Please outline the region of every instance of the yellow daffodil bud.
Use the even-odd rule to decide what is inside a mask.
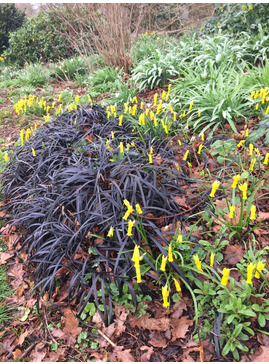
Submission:
[[[250,220],[255,220],[256,218],[255,213],[256,215],[256,206],[254,205],[252,205],[250,211],[251,212],[250,216]]]
[[[257,157],[261,156],[260,155],[260,152],[258,148],[255,148],[255,152]]]
[[[139,247],[140,246],[136,245],[135,246],[132,258],[131,260],[136,264],[133,265],[137,266],[138,265],[139,267],[140,263],[140,259],[141,260],[139,251]]]
[[[174,278],[173,278],[177,292],[181,292],[181,287],[179,282]]]
[[[224,268],[222,272],[223,276],[222,277],[221,284],[225,286],[227,286],[227,284],[230,272],[230,269],[226,268]]]
[[[241,192],[242,190],[242,199],[246,200],[247,198],[247,190],[248,186],[246,182],[244,183],[239,185],[238,187]]]
[[[184,161],[186,161],[189,153],[189,151],[188,149],[184,155],[183,160]]]
[[[255,108],[256,112],[259,108],[259,103],[257,103]]]
[[[268,163],[269,157],[269,152],[267,153],[266,153],[263,163],[265,165],[269,164]]]
[[[201,117],[201,113],[199,108],[198,111],[198,117]]]
[[[254,147],[253,144],[250,143],[249,146],[249,156],[252,156],[253,155],[253,151]]]
[[[220,186],[220,182],[216,180],[212,183],[212,188],[211,192],[209,196],[213,198],[214,196],[215,198],[215,193],[219,187]]]
[[[189,111],[191,111],[194,103],[192,100],[189,107]]]
[[[148,117],[149,111],[148,107],[145,112],[145,116]]]
[[[166,93],[163,89],[162,94],[162,100],[164,100]]]
[[[160,269],[161,271],[165,271],[165,269],[168,257],[165,257],[163,254],[162,256],[162,260]]]
[[[204,141],[204,133],[201,133],[201,141]]]
[[[107,237],[112,237],[114,232],[114,228],[111,226],[107,235]]]
[[[137,97],[136,96],[132,99],[132,103],[137,103]]]
[[[134,205],[136,206],[136,210],[138,214],[142,214],[143,212],[139,204]]]
[[[23,146],[24,142],[24,130],[21,130],[20,134],[21,140],[21,146]]]
[[[237,147],[240,148],[245,142],[245,140],[241,140],[238,144]]]
[[[183,145],[182,144],[180,140],[178,140],[178,141],[179,146]]]
[[[235,210],[235,206],[230,206],[229,209],[229,218],[232,219],[234,215]]]
[[[132,209],[132,207],[130,203],[127,199],[124,199],[123,202],[125,206],[129,209]]]
[[[143,110],[144,102],[143,104],[143,100],[142,102],[141,100],[140,109]]]
[[[210,258],[210,267],[213,267],[214,265],[215,256],[214,253],[211,253]]]
[[[181,233],[181,231],[179,231],[179,233],[177,237],[177,243],[182,243],[183,241],[183,237]]]
[[[154,117],[154,127],[157,127],[158,125],[156,117]]]
[[[245,132],[245,137],[248,137],[249,135],[249,129],[247,128]]]
[[[62,94],[60,94],[58,100],[58,102],[60,102],[62,97]]]
[[[255,94],[255,91],[252,91],[250,97],[251,100],[254,96]]]
[[[198,149],[198,154],[199,156],[203,147],[203,144],[201,144]]]
[[[136,112],[137,107],[136,103],[133,107],[132,114],[134,116]]]
[[[265,114],[268,114],[269,110],[269,105],[266,109]]]
[[[119,146],[120,150],[120,153],[124,153],[124,147],[122,142],[121,141]]]
[[[168,107],[171,113],[173,114],[174,112],[172,107],[169,103],[168,106]]]
[[[152,164],[153,163],[152,156],[151,154],[148,154],[149,160],[149,164]]]
[[[75,100],[76,103],[79,102],[80,96],[78,95],[76,95]]]
[[[235,189],[236,188],[239,181],[240,181],[241,177],[240,175],[237,175],[233,177],[233,182],[231,186],[231,187]]]
[[[199,259],[198,254],[194,255],[196,256],[193,256],[196,266],[198,270],[203,271],[201,265],[201,261]]]
[[[127,236],[132,236],[132,229],[135,223],[136,222],[132,220],[128,220],[128,229]]]
[[[150,111],[150,120],[153,121],[154,115],[153,111]]]
[[[187,162],[188,167],[191,168],[192,168],[192,164],[189,162]]]
[[[174,111],[173,116],[173,121],[176,121],[176,113]]]
[[[263,269],[265,268],[265,264],[260,261],[258,261],[256,269],[256,272],[254,276],[259,279],[260,278],[260,274]]]
[[[251,161],[251,163],[249,169],[251,171],[253,171],[255,163],[256,163],[256,158],[253,158]]]
[[[4,161],[7,162],[8,160],[8,154],[9,153],[5,152],[4,157]]]
[[[252,284],[252,278],[253,272],[256,267],[256,265],[251,262],[251,263],[248,264],[247,269],[247,278],[246,283],[248,284]]]
[[[123,116],[124,115],[120,115],[119,118],[119,126],[122,126]]]
[[[169,262],[173,262],[173,256],[172,247],[170,243],[168,250],[168,260]]]
[[[179,164],[176,162],[175,161],[175,166],[178,171],[180,170]]]
[[[167,285],[163,286],[165,287],[162,287],[163,304],[163,308],[164,306],[165,308],[169,307],[169,303],[168,301],[169,295],[169,291],[167,287]]]
[[[32,149],[32,153],[33,157],[36,157],[36,153],[33,147]]]
[[[111,137],[113,140],[115,136],[113,131],[111,131]]]
[[[154,96],[154,106],[157,106],[157,103],[158,93],[155,93]]]

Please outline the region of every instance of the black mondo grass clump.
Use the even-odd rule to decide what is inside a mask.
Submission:
[[[184,231],[184,223],[190,214],[189,210],[177,203],[175,197],[186,195],[181,187],[198,182],[189,176],[184,164],[176,163],[174,150],[164,137],[162,141],[154,142],[149,135],[145,143],[137,139],[132,124],[126,123],[120,128],[118,119],[111,120],[107,119],[105,110],[96,104],[70,113],[64,113],[54,121],[46,123],[28,142],[17,148],[2,177],[3,191],[6,204],[5,208],[12,222],[23,235],[20,242],[22,248],[28,253],[28,262],[34,269],[35,287],[40,287],[40,297],[47,291],[52,296],[57,284],[69,283],[69,302],[77,297],[79,301],[78,316],[82,313],[88,301],[93,298],[97,306],[102,302],[104,306],[104,314],[98,309],[106,325],[112,322],[113,316],[111,293],[109,287],[110,282],[117,282],[120,294],[124,283],[129,287],[134,304],[136,304],[136,294],[130,282],[136,275],[134,264],[131,260],[135,244],[149,247],[152,255],[167,254],[164,246],[169,244],[166,233],[161,231],[163,226],[171,224],[174,232],[179,224]],[[122,219],[126,209],[123,202],[126,198],[133,207],[139,203],[143,211],[139,222],[136,215],[132,236],[127,236],[128,222]],[[165,284],[149,258],[143,257],[157,275],[157,278],[149,272],[143,273],[143,280],[146,276],[159,280],[160,284]],[[153,148],[157,162],[149,163],[149,148]],[[184,278],[178,266],[174,263],[170,263],[177,272]],[[111,227],[115,229],[112,237],[107,236]],[[197,197],[189,206],[197,206]],[[101,288],[102,298],[96,295]],[[121,142],[125,150],[119,147]],[[32,155],[33,148],[37,156]]]

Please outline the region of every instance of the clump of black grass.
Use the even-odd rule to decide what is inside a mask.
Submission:
[[[149,245],[153,254],[167,253],[162,244],[170,244],[167,236],[160,228],[171,223],[174,231],[179,223],[184,231],[184,222],[191,213],[175,201],[175,196],[186,196],[182,186],[199,182],[190,176],[185,164],[178,164],[179,168],[175,167],[175,153],[167,139],[152,143],[150,135],[141,142],[133,131],[133,125],[124,122],[121,128],[117,119],[108,120],[104,109],[96,104],[71,113],[65,112],[54,121],[47,123],[22,147],[18,147],[2,178],[4,195],[6,203],[5,209],[12,217],[11,221],[23,234],[20,247],[27,252],[29,264],[34,267],[34,275],[36,287],[40,287],[40,296],[47,291],[51,297],[58,283],[63,284],[69,282],[69,302],[77,297],[79,301],[79,314],[81,314],[88,301],[93,297],[100,314],[107,326],[114,318],[109,283],[117,282],[120,293],[125,282],[128,286],[134,303],[136,306],[136,294],[130,282],[136,275],[131,259],[135,243],[141,246]],[[123,199],[127,199],[134,207],[138,202],[143,210],[142,223],[147,239],[146,243],[140,230],[134,228],[132,237],[127,236],[128,221],[123,220]],[[159,159],[158,163],[149,164],[148,154],[151,146]],[[121,141],[125,146],[135,141],[135,145],[121,153],[119,147]],[[101,301],[104,306],[104,315],[99,309],[99,300],[97,292],[100,288],[102,293]],[[164,284],[153,264],[147,260],[159,278],[153,277]],[[113,237],[106,237],[111,226],[115,229]],[[172,263],[173,268],[186,279],[176,264]],[[142,278],[152,277],[151,272],[146,272]],[[115,133],[115,138],[111,139],[111,131]],[[36,151],[36,156],[32,156],[32,148]]]

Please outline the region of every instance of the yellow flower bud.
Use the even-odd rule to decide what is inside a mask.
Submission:
[[[167,285],[163,287],[162,288],[163,303],[163,307],[167,308],[168,306],[169,308],[169,304],[168,300],[169,296],[169,291],[167,287]]]
[[[166,255],[166,258],[163,254],[162,259],[160,270],[163,271],[165,271],[165,269],[168,257]]]
[[[220,186],[220,182],[216,180],[212,183],[212,188],[211,192],[209,196],[213,198],[214,196],[215,198],[215,193],[219,187]]]
[[[201,267],[201,261],[199,259],[198,254],[194,255],[196,256],[193,256],[196,266],[198,270],[203,271]]]
[[[259,279],[260,278],[260,274],[263,269],[265,268],[265,264],[260,261],[258,261],[255,275],[254,276]]]
[[[114,228],[111,226],[107,235],[107,237],[112,237],[114,232]]]
[[[170,243],[168,250],[168,260],[169,262],[173,262],[173,256],[172,247]]]
[[[230,272],[230,269],[226,268],[224,268],[222,272],[223,276],[222,277],[221,284],[225,286],[227,285],[228,280]]]
[[[246,283],[248,284],[252,284],[252,278],[253,272],[256,267],[256,265],[251,262],[251,263],[248,264],[247,269],[247,278]]]

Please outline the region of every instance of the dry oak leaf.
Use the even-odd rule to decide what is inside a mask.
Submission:
[[[31,352],[30,357],[30,361],[35,362],[41,362],[43,360],[47,353],[47,349],[45,347],[46,344],[45,344],[41,342],[39,343],[38,343],[33,351]]]
[[[242,259],[244,255],[243,249],[242,245],[232,245],[228,244],[224,252],[224,256],[225,256],[224,262],[229,264],[234,265],[240,262]]]
[[[48,356],[42,361],[44,362],[59,362],[57,361],[64,362],[65,360],[65,348],[62,348],[54,352],[50,352]]]
[[[172,342],[178,339],[179,338],[185,338],[187,332],[189,328],[189,326],[191,326],[193,325],[193,321],[188,319],[187,315],[182,317],[178,319],[173,319],[175,320],[171,321],[172,327],[171,332],[172,330]]]
[[[122,350],[125,348],[122,346],[117,346],[115,347],[114,348],[114,352],[116,355],[119,361],[124,362],[133,362],[135,361],[133,356],[130,353],[131,349]]]
[[[256,354],[252,355],[251,357],[251,361],[256,362],[268,362],[269,356],[269,347],[264,346],[260,346],[260,348],[262,351],[261,353],[256,356]]]
[[[163,348],[167,347],[167,343],[165,339],[162,337],[161,333],[155,331],[151,331],[150,334],[150,340],[147,342],[151,345],[155,347]]]
[[[7,260],[14,256],[14,253],[4,252],[3,251],[0,255],[0,265],[1,265],[5,264]]]
[[[14,360],[18,360],[22,355],[22,351],[20,349],[16,349],[13,353],[13,356]]]
[[[75,345],[77,336],[81,333],[82,329],[83,328],[78,327],[78,320],[74,315],[72,311],[68,308],[64,308],[63,310],[64,316],[64,320],[65,328],[64,326],[63,331],[67,336],[67,345],[71,345],[69,346]]]
[[[150,361],[150,358],[154,351],[153,347],[143,346],[141,348],[140,346],[140,351],[144,351],[146,352],[141,355],[141,362],[146,362]]]
[[[136,325],[138,328],[149,329],[147,330],[165,331],[169,329],[170,321],[169,319],[164,317],[159,319],[149,318],[149,313],[138,318],[134,317],[128,321],[133,329]]]
[[[125,324],[127,317],[126,308],[125,308],[122,306],[116,306],[115,309],[115,315],[116,317],[115,322],[117,326],[116,327],[116,333],[115,331],[116,337],[121,335],[125,330],[126,328]]]
[[[59,329],[55,329],[51,331],[51,334],[54,338],[61,339],[65,337],[65,333],[61,330]]]
[[[25,273],[24,269],[23,268],[23,264],[17,263],[19,264],[11,265],[13,266],[9,269],[8,274],[9,276],[14,277],[14,279],[11,283],[12,288],[15,289],[19,287],[23,282],[23,277]]]

